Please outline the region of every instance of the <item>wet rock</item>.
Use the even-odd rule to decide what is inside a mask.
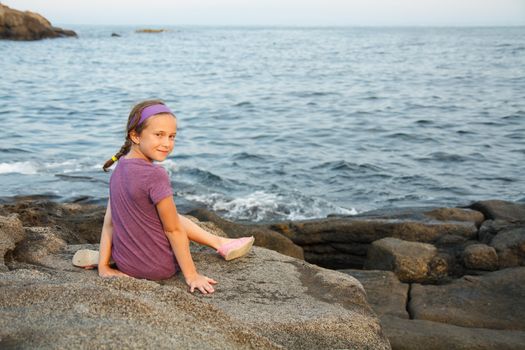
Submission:
[[[491,247],[484,244],[473,244],[466,247],[463,254],[463,258],[465,266],[470,269],[481,270],[493,271],[498,269],[498,256],[495,249]]]
[[[216,214],[205,209],[195,209],[185,214],[195,217],[201,221],[207,221],[212,222],[230,237],[253,236],[255,237],[255,245],[267,248],[289,256],[304,259],[303,249],[299,246],[295,244],[288,238],[274,231],[258,225],[248,225],[238,224],[227,220],[220,217]]]
[[[0,4],[0,39],[19,40],[37,40],[46,38],[73,37],[77,36],[75,32],[52,26],[49,21],[39,14],[28,11],[22,12],[8,7],[4,5]]]
[[[111,36],[112,37],[120,37],[122,36],[116,33],[112,33]]]
[[[483,328],[468,328],[423,320],[411,320],[385,315],[381,319],[384,331],[389,339],[393,349],[406,350],[464,350],[468,349],[485,350],[518,350],[522,349],[525,342],[525,332],[521,331],[498,330]]]
[[[490,245],[495,248],[498,256],[500,268],[519,266],[525,265],[525,225],[523,226],[504,229],[498,232],[496,236],[491,240]]]
[[[427,208],[411,209],[397,210],[381,210],[350,217],[330,217],[325,219],[307,220],[274,223],[268,226],[269,229],[279,232],[304,249],[305,260],[325,267],[337,269],[352,268],[362,268],[365,261],[368,248],[372,242],[387,237],[393,237],[409,241],[432,243],[438,241],[444,236],[453,236],[462,237],[464,240],[477,237],[477,224],[481,214],[466,210],[454,212],[456,216],[450,214],[446,216],[447,211],[443,210],[428,215],[424,214],[432,211]],[[449,217],[454,217],[455,221],[439,221],[435,217],[445,219]],[[459,221],[459,213],[463,213],[463,221]],[[319,253],[324,245],[327,252]]]
[[[445,277],[447,273],[447,264],[446,260],[439,256],[436,247],[430,244],[417,242],[411,242],[405,241],[395,238],[388,237],[374,242],[369,249],[367,259],[364,266],[365,269],[375,269],[380,270],[393,271],[401,282],[424,282],[433,281]]]
[[[477,210],[483,213],[487,219],[494,220],[500,220],[513,222],[518,221],[525,221],[525,204],[505,201],[499,200],[488,200],[473,203],[470,208]]]
[[[391,208],[374,210],[366,212],[353,216],[356,217],[383,219],[393,219],[418,222],[439,221],[444,223],[449,222],[463,222],[477,224],[485,220],[484,215],[479,211],[467,208],[420,207],[406,207],[404,208]]]
[[[4,264],[8,261],[12,259],[12,253],[18,243],[25,239],[26,235],[21,222],[16,214],[14,214],[7,216],[0,216],[0,271],[7,271],[8,267]]]
[[[515,224],[509,224],[509,222],[500,220],[486,220],[481,226],[479,230],[479,241],[486,244],[490,244],[490,243],[497,233],[507,228],[511,227],[515,227]]]
[[[426,215],[440,221],[459,221],[470,222],[474,223],[478,228],[486,218],[480,211],[460,208],[437,208],[423,213]]]
[[[409,304],[409,312],[416,319],[421,319],[464,327],[483,328],[525,331],[525,287],[525,267],[516,267],[488,273],[481,276],[472,276],[468,275],[444,285],[426,285],[412,284],[411,297]]]
[[[436,243],[437,246],[444,246],[442,247],[452,246],[452,247],[460,245],[468,240],[467,239],[467,238],[461,236],[453,235],[444,235],[437,240]]]
[[[407,303],[409,284],[401,283],[395,274],[389,271],[373,270],[363,270],[348,269],[339,271],[350,275],[357,279],[363,286],[366,292],[368,301],[377,315],[381,317],[385,315],[389,315],[408,319],[409,317],[406,307]]]

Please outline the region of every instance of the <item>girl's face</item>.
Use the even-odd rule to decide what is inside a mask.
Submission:
[[[174,146],[177,126],[176,124],[176,120],[171,114],[160,114],[151,117],[146,120],[147,125],[146,126],[139,135],[134,131],[131,132],[130,136],[134,144],[131,150],[131,156],[145,159],[151,162],[154,161],[163,161],[172,151]]]

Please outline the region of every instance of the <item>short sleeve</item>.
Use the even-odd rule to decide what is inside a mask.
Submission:
[[[163,199],[169,196],[172,196],[173,194],[169,177],[165,169],[159,166],[155,168],[148,180],[149,180],[149,197],[153,204],[155,205]]]

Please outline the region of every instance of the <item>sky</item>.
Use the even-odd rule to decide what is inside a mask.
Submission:
[[[168,25],[269,25],[292,26],[508,26],[525,25],[525,0],[108,0],[0,0],[0,3],[19,10],[29,10],[40,13],[55,25],[66,24]]]

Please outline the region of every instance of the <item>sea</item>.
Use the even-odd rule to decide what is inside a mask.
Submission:
[[[145,99],[160,98],[175,112],[179,123],[175,151],[161,164],[168,171],[180,213],[199,207],[209,208],[225,218],[241,222],[262,222],[321,218],[331,214],[350,215],[383,208],[449,206],[463,206],[479,200],[496,199],[525,202],[525,27],[252,27],[158,26],[146,28],[167,29],[161,33],[139,33],[140,26],[83,26],[62,24],[64,28],[75,30],[79,37],[26,42],[0,41],[0,200],[4,202],[27,195],[63,202],[107,204],[110,173],[102,172],[102,164],[118,151],[124,140],[126,119],[133,105]]]

